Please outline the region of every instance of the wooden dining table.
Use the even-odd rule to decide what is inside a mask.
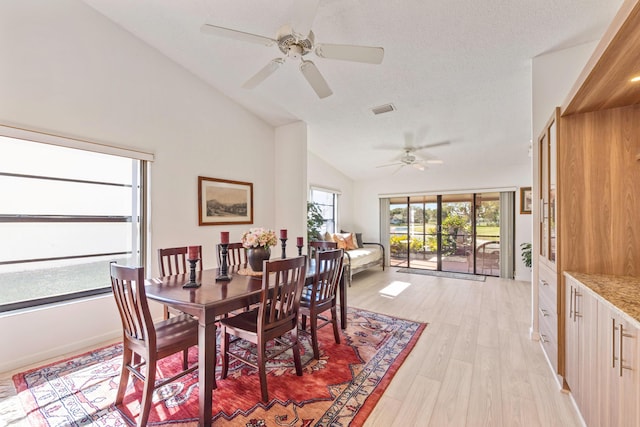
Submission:
[[[231,277],[230,281],[215,281],[220,272],[218,268],[196,271],[196,282],[202,284],[198,287],[186,289],[182,286],[190,280],[189,274],[183,274],[168,276],[146,280],[146,292],[147,298],[177,309],[193,316],[198,319],[199,328],[198,335],[199,397],[199,426],[211,426],[213,389],[216,387],[215,372],[217,356],[216,343],[216,320],[221,316],[259,302],[263,277],[238,273],[246,267],[229,267],[228,272]],[[341,328],[346,329],[346,313],[347,309],[345,281],[343,276],[340,281],[339,290],[340,320]],[[312,260],[307,268],[306,279],[307,284],[312,282],[315,272],[315,264]]]

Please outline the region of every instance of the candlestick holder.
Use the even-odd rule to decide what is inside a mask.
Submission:
[[[199,260],[199,259],[195,258],[197,259],[188,259],[187,261],[189,262],[190,266],[190,277],[189,282],[185,283],[182,288],[195,288],[200,287],[201,284],[196,282],[196,265]]]
[[[286,257],[286,243],[287,239],[285,238],[281,238],[282,250],[282,259],[285,259]]]
[[[303,245],[297,245],[298,251],[298,256],[302,256],[302,251]]]
[[[228,273],[228,265],[227,261],[228,253],[228,243],[221,243],[221,263],[219,273],[215,280],[216,282],[221,281],[230,281],[231,277]]]

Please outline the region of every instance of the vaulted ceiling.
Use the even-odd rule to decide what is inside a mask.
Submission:
[[[448,141],[449,144],[418,151],[417,156],[443,160],[443,164],[426,165],[432,169],[451,167],[466,168],[479,161],[489,168],[529,164],[528,151],[531,138],[531,59],[542,54],[599,39],[621,4],[621,0],[403,0],[348,1],[340,0],[179,0],[83,0],[96,10],[274,126],[302,120],[308,124],[310,150],[355,180],[394,174],[396,167],[376,167],[398,161],[404,144],[423,145]],[[299,60],[288,59],[275,73],[251,90],[242,88],[242,84],[272,60],[284,56],[276,45],[268,47],[200,32],[205,23],[273,38],[282,25],[302,21],[300,10],[308,12],[317,44],[326,43],[378,46],[384,47],[384,60],[378,65],[322,58],[312,53],[304,57],[313,61],[334,93],[320,100],[299,70]],[[392,102],[396,110],[379,116],[372,113],[371,108]],[[422,173],[412,168],[407,173]]]

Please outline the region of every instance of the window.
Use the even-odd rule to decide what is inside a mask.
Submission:
[[[333,191],[324,189],[312,188],[311,191],[311,201],[317,204],[322,212],[323,223],[320,231],[323,235],[325,232],[334,233],[337,231],[337,201],[338,193]]]
[[[110,291],[109,262],[114,260],[119,263],[144,264],[142,248],[144,244],[144,215],[140,205],[145,201],[146,162],[142,160],[29,141],[0,135],[0,234],[2,241],[0,248],[0,312],[92,295]]]

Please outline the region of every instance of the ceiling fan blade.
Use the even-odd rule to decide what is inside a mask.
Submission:
[[[253,76],[248,80],[244,83],[242,87],[246,89],[253,89],[267,78],[272,74],[284,63],[284,59],[280,58],[276,58],[271,61]]]
[[[384,49],[381,47],[375,47],[348,45],[329,44],[321,44],[316,47],[315,52],[317,56],[324,58],[358,62],[374,64],[379,64],[382,62],[384,55]]]
[[[404,163],[400,162],[398,162],[394,163],[387,164],[376,166],[376,168],[380,168],[392,166],[396,166],[399,165],[404,166]]]
[[[270,46],[277,42],[275,39],[245,32],[226,28],[209,24],[203,24],[201,27],[201,32],[204,33],[232,39],[242,41],[259,44],[266,46]]]
[[[310,33],[313,22],[315,18],[319,2],[319,0],[296,0],[294,3],[294,7],[292,17],[291,26],[295,35],[301,39],[306,39]]]
[[[321,74],[318,69],[312,61],[301,61],[300,69],[302,73],[308,82],[317,94],[319,98],[323,99],[329,96],[333,93],[324,78]]]
[[[444,141],[442,142],[441,142],[430,144],[423,145],[412,147],[413,150],[419,150],[441,146],[448,145],[450,144],[450,141]]]
[[[423,164],[419,163],[413,163],[412,166],[418,170],[423,171],[425,170],[425,166]]]
[[[444,162],[442,160],[438,159],[430,159],[425,161],[427,162],[425,163],[432,164],[443,164]]]

